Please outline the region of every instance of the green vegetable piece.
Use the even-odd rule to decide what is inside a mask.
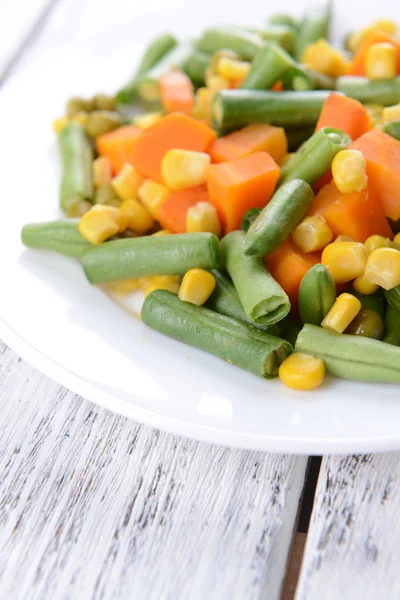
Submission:
[[[80,97],[72,97],[67,101],[66,106],[66,116],[70,118],[74,118],[78,113],[83,112],[90,112],[94,109],[94,105],[93,100]]]
[[[124,87],[119,90],[116,97],[118,102],[122,104],[128,104],[137,98],[138,93],[137,89],[139,78],[152,68],[170,51],[177,45],[177,41],[175,37],[170,34],[162,34],[151,42],[144,54],[134,75],[128,83]]]
[[[319,326],[334,304],[336,299],[336,285],[332,276],[326,267],[321,264],[316,264],[305,274],[301,281],[298,296],[298,306],[301,319],[304,325],[307,323]]]
[[[396,121],[394,121],[387,123],[384,124],[382,130],[389,135],[390,135],[397,140],[400,141],[400,120]]]
[[[400,311],[400,285],[387,291],[386,290],[383,292],[386,299],[389,304],[390,305],[396,309]]]
[[[94,110],[115,111],[116,109],[116,97],[103,94],[97,94],[92,99],[94,106]]]
[[[334,90],[336,87],[336,79],[327,75],[315,71],[298,64],[295,64],[283,74],[282,80],[284,89],[298,91],[300,92],[310,90]]]
[[[342,76],[337,78],[336,85],[336,89],[346,95],[363,103],[376,103],[386,106],[390,106],[400,102],[400,77],[388,80],[378,80],[372,81],[365,77],[353,76]]]
[[[92,247],[90,243],[81,236],[78,227],[78,221],[65,219],[58,221],[32,224],[28,224],[23,227],[21,231],[21,239],[23,244],[28,247],[49,250],[67,256],[78,258],[82,258],[88,249]]]
[[[276,13],[269,18],[268,22],[272,25],[284,25],[292,27],[296,29],[298,25],[296,21],[292,15],[284,13]]]
[[[331,2],[329,2],[324,5],[317,7],[313,10],[308,10],[307,14],[304,18],[299,27],[296,39],[294,53],[296,59],[300,61],[305,49],[310,45],[322,38],[328,39],[329,35],[329,30],[331,15]]]
[[[264,257],[278,248],[288,237],[296,226],[301,222],[308,212],[314,199],[314,194],[310,185],[301,179],[293,179],[280,187],[275,193],[272,198],[249,228],[245,238],[245,253],[249,256]]]
[[[391,344],[395,346],[400,346],[400,311],[396,310],[393,306],[389,305],[387,308],[385,318],[385,334],[383,340],[386,343]]]
[[[279,367],[283,361],[292,351],[291,345],[285,341],[262,332],[248,324],[217,313],[206,308],[183,302],[173,293],[163,290],[156,290],[148,295],[143,306],[141,315],[143,323],[168,336],[197,348],[208,352],[232,364],[263,378],[269,379],[277,376]]]
[[[311,185],[313,184],[328,171],[336,154],[340,151],[348,147],[351,143],[351,138],[342,130],[329,127],[324,127],[315,133],[306,141],[295,155],[285,164],[281,170],[280,179],[280,185],[294,179],[302,179]]]
[[[93,154],[91,146],[82,127],[78,124],[74,122],[70,122],[62,129],[58,135],[58,141],[62,164],[62,172],[60,190],[60,206],[63,211],[67,213],[71,213],[76,205],[85,201],[92,201],[93,194],[92,175],[92,164]]]
[[[347,334],[361,336],[379,340],[383,339],[384,331],[384,323],[382,317],[375,311],[368,309],[361,309],[357,315],[346,329],[345,332]]]
[[[328,90],[302,92],[286,91],[278,93],[271,91],[249,90],[224,90],[215,95],[212,108],[212,116],[213,126],[221,135],[253,123],[267,123],[273,125],[285,127],[292,127],[310,125],[316,125],[323,105],[329,94]]]
[[[255,221],[261,212],[262,209],[256,208],[252,208],[248,210],[247,210],[242,219],[241,226],[241,230],[247,232],[252,223]]]
[[[314,133],[315,127],[311,126],[305,126],[303,127],[289,128],[285,130],[286,135],[288,143],[288,151],[291,153],[297,151],[301,145],[309,139],[312,135]]]
[[[274,42],[290,53],[292,53],[294,46],[296,37],[296,33],[292,27],[285,24],[270,24],[272,25],[267,25],[260,29],[250,29],[250,31],[257,34],[263,41]]]
[[[220,257],[219,239],[213,234],[209,233],[194,233],[154,237],[150,236],[109,242],[101,245],[92,247],[85,256],[82,263],[88,280],[94,284],[143,276],[160,275],[182,275],[192,268],[202,268],[207,270],[219,267]]]
[[[272,87],[275,82],[281,79],[285,73],[293,65],[293,60],[289,54],[282,48],[276,44],[271,42],[266,42],[262,48],[260,48],[255,56],[248,74],[239,88],[243,89],[266,90]]]
[[[95,139],[99,136],[113,130],[122,125],[121,117],[116,111],[100,110],[96,110],[91,112],[88,116],[84,127],[87,134],[91,139]]]
[[[205,53],[212,54],[222,49],[231,50],[239,55],[239,57],[245,60],[252,60],[256,54],[258,50],[262,47],[263,43],[259,36],[253,33],[237,27],[221,27],[215,28],[207,29],[200,38],[196,41],[196,49]]]
[[[368,295],[364,295],[359,293],[351,286],[348,293],[350,293],[359,299],[363,308],[372,310],[376,312],[380,315],[383,320],[385,316],[386,306],[385,298],[381,289],[378,290],[372,294]]]
[[[296,351],[305,353],[323,359],[327,370],[331,373],[342,378],[368,382],[377,382],[400,383],[400,349],[392,345],[365,337],[334,333],[308,323],[302,329],[297,339],[296,346]]]
[[[246,256],[244,252],[245,242],[245,234],[241,231],[233,231],[224,237],[221,243],[221,248],[225,262],[225,266],[234,284],[248,319],[253,323],[271,325],[277,323],[290,312],[290,300],[279,284],[275,281],[266,268],[262,258]]]
[[[210,55],[200,51],[194,50],[188,57],[182,66],[182,70],[186,73],[191,80],[193,84],[197,87],[203,86],[205,83],[205,76],[206,70],[210,64],[211,59]]]

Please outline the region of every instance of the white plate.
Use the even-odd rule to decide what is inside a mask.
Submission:
[[[231,14],[231,22],[241,22],[243,11],[226,1],[212,4],[208,1],[185,10],[179,1],[149,3],[158,8],[157,14],[140,9],[128,19],[127,4],[110,31],[102,3],[96,3],[98,23],[93,31],[93,11],[81,14],[79,31],[75,29],[73,15],[65,15],[65,8],[60,8],[53,17],[52,25],[0,93],[2,173],[2,230],[0,238],[1,276],[0,311],[0,337],[19,354],[47,375],[99,405],[138,421],[176,433],[215,443],[280,452],[313,453],[400,450],[400,390],[399,386],[353,383],[329,378],[320,390],[312,393],[293,393],[278,382],[266,382],[204,353],[178,343],[150,330],[110,300],[103,292],[87,283],[78,262],[44,252],[24,250],[19,240],[20,227],[26,222],[58,219],[57,200],[59,169],[51,121],[62,109],[64,99],[74,93],[89,94],[102,89],[113,91],[131,68],[130,56],[155,31],[165,28],[163,24],[172,10],[180,15],[177,29],[195,32],[210,19],[223,21],[226,14]],[[358,13],[357,3],[336,2],[344,23],[351,23],[351,13]],[[260,23],[264,9],[260,2],[245,21]],[[129,30],[136,41],[121,48],[121,39],[127,39],[128,23],[132,23]],[[381,15],[391,14],[389,1],[380,4]],[[105,33],[109,38],[105,48],[103,42]],[[288,8],[294,2],[281,3]]]

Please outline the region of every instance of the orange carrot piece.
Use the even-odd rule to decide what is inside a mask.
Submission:
[[[365,189],[359,192],[345,194],[339,191],[333,182],[323,187],[317,195],[309,214],[314,215],[321,215],[326,221],[333,233],[334,237],[341,235],[348,235],[356,241],[363,242],[370,236],[376,234],[386,237],[392,237],[392,233],[382,207],[376,195],[371,187]]]
[[[300,283],[303,277],[311,267],[320,262],[321,257],[321,253],[317,252],[313,253],[304,253],[296,246],[289,237],[277,250],[269,255],[264,259],[268,268],[275,279],[283,288],[288,295],[293,306],[297,305],[297,299]]]
[[[276,162],[280,162],[287,153],[287,139],[284,129],[266,124],[253,124],[215,140],[210,147],[209,152],[213,162],[218,163],[236,159],[258,151],[265,151],[269,153]]]
[[[210,201],[206,187],[203,185],[192,188],[183,189],[172,193],[168,199],[162,204],[157,213],[157,218],[163,228],[168,229],[174,233],[186,233],[186,220],[187,212],[190,207],[194,206],[199,202],[205,202]]]
[[[190,114],[192,110],[194,101],[194,90],[193,85],[190,79],[185,73],[178,71],[172,71],[162,75],[159,79],[159,87],[162,105],[167,112],[181,112],[186,114]]]
[[[377,129],[374,129],[360,137],[350,147],[362,151],[367,161],[367,173],[370,184],[374,189],[383,207],[384,212],[386,216],[396,221],[400,218],[400,142],[387,134]]]
[[[99,154],[106,157],[110,160],[114,174],[118,173],[122,168],[125,163],[133,164],[133,152],[137,139],[143,130],[133,125],[127,125],[114,130],[99,136],[96,140],[96,146]]]
[[[232,89],[236,89],[240,88],[241,85],[244,79],[245,78],[243,78],[239,79],[231,80],[229,83],[229,88]]]
[[[370,118],[366,109],[359,101],[332,92],[328,97],[323,106],[316,128],[318,130],[326,126],[340,129],[344,131],[354,140],[356,139],[371,129],[371,125]]]
[[[240,228],[241,221],[245,212],[251,208],[260,208],[265,206],[271,198],[280,173],[280,168],[269,154],[265,152],[258,152],[239,158],[229,162],[211,165],[208,169],[207,183],[210,200],[215,206],[218,212],[221,223],[226,233]]]
[[[147,177],[162,183],[161,166],[162,159],[167,151],[171,149],[181,149],[205,152],[216,137],[215,131],[193,118],[181,113],[172,113],[167,115],[151,126],[143,130],[136,143],[133,154],[133,165],[142,173]]]
[[[283,91],[283,85],[282,81],[278,81],[274,83],[271,89],[271,91],[279,92]]]
[[[330,168],[318,181],[314,183],[312,187],[313,187],[314,192],[316,192],[323,188],[326,184],[329,184],[332,180],[332,172]]]
[[[364,76],[366,75],[365,62],[367,52],[370,46],[377,43],[389,43],[395,46],[397,50],[397,73],[400,74],[400,42],[393,36],[378,29],[374,29],[365,36],[360,48],[355,55],[349,66],[348,75]]]

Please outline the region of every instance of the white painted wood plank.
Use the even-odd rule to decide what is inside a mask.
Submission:
[[[198,443],[143,427],[91,405],[49,380],[1,345],[0,372],[0,597],[8,600],[97,599],[184,599],[279,598],[306,467],[306,459],[230,449]]]
[[[379,598],[386,600],[398,600],[400,596],[399,564],[400,560],[400,522],[399,518],[400,494],[400,454],[393,454],[326,457],[323,461],[318,482],[314,506],[295,600],[375,600]]]

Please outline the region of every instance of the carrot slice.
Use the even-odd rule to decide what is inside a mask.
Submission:
[[[393,235],[381,205],[375,193],[371,187],[358,192],[344,194],[338,190],[335,184],[331,182],[323,187],[316,197],[309,214],[323,216],[335,236],[343,234],[350,236],[356,241],[363,242],[370,236],[376,234],[389,237]]]
[[[100,155],[105,156],[110,160],[114,174],[119,172],[125,163],[133,164],[133,152],[136,142],[142,131],[141,129],[133,125],[128,125],[114,130],[99,136],[96,140],[96,144],[97,150]]]
[[[350,147],[362,151],[367,161],[367,173],[370,184],[374,189],[383,207],[384,212],[386,216],[396,221],[400,218],[400,142],[378,129],[374,129],[357,139]]]
[[[366,109],[360,102],[354,99],[341,95],[332,92],[328,97],[323,106],[316,128],[318,130],[326,126],[340,129],[344,131],[354,140],[356,139],[371,129],[371,125],[370,118]]]
[[[400,74],[400,42],[395,38],[393,36],[378,29],[374,29],[367,34],[364,39],[359,50],[358,50],[349,66],[348,75],[366,76],[365,61],[367,52],[370,46],[377,43],[389,43],[395,46],[397,50],[397,73]]]
[[[206,187],[203,185],[192,188],[189,188],[177,191],[171,194],[167,200],[162,204],[157,213],[157,217],[162,227],[176,233],[186,233],[186,220],[187,212],[190,207],[194,206],[199,202],[205,202],[210,201]]]
[[[277,163],[287,154],[287,140],[284,129],[266,124],[253,124],[215,140],[210,147],[209,151],[213,162],[219,163],[236,159],[247,155],[257,151],[267,151]]]
[[[146,176],[162,183],[161,166],[161,162],[165,154],[168,150],[177,148],[202,152],[205,152],[216,137],[215,131],[193,118],[181,113],[172,113],[167,115],[151,126],[143,130],[136,143],[133,154],[133,165],[142,173]]]
[[[192,82],[185,73],[178,71],[172,71],[162,75],[159,79],[159,87],[162,105],[167,112],[173,112],[178,111],[186,114],[190,114],[192,110],[194,101],[194,90]]]
[[[265,206],[271,198],[280,173],[279,167],[270,155],[265,152],[257,152],[247,156],[219,164],[211,165],[208,170],[207,184],[211,202],[216,206],[222,226],[228,232],[239,228],[244,214],[248,209]]]

